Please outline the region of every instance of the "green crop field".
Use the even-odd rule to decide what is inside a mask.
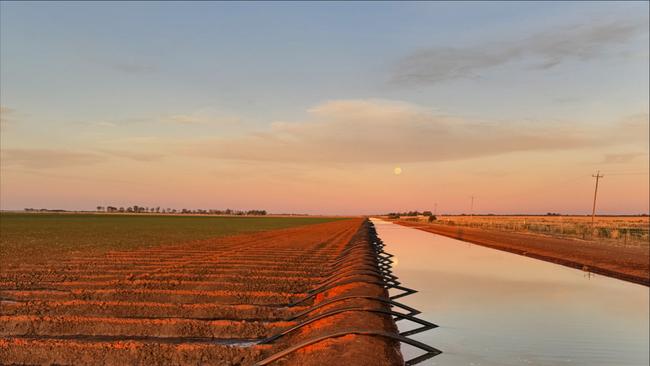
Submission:
[[[258,231],[277,229],[328,222],[340,218],[308,217],[239,217],[140,215],[94,214],[0,213],[0,261],[22,258],[32,255],[40,257],[47,255],[58,256],[78,251],[123,249],[209,238]]]

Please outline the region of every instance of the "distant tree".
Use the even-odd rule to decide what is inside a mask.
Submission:
[[[104,207],[102,206],[98,206],[97,205],[96,210],[101,212],[102,210],[103,212]]]
[[[438,219],[437,218],[437,217],[433,215],[429,215],[431,216],[428,216],[428,222],[432,222]]]
[[[246,212],[246,215],[265,215],[268,213],[264,210],[250,210]]]
[[[155,212],[158,213],[159,213],[161,209],[158,205],[158,207],[156,207]]]
[[[433,216],[432,212],[430,211],[424,211],[422,214],[425,216]]]
[[[124,207],[120,207],[119,210],[119,212],[123,213],[124,211],[125,213],[125,208]]]
[[[131,213],[134,212],[134,207],[128,207],[126,211],[127,212]]]

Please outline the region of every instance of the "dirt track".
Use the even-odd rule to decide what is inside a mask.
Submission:
[[[344,251],[352,249],[360,253],[371,250],[368,244],[368,232],[361,219],[356,219],[130,251],[115,251],[102,254],[80,253],[62,260],[50,261],[45,258],[15,258],[0,270],[0,364],[73,364],[78,365],[173,364],[250,365],[272,354],[309,339],[343,330],[366,330],[396,332],[395,323],[389,315],[357,311],[345,312],[318,320],[269,344],[231,344],[271,336],[329,310],[353,306],[387,310],[386,304],[366,299],[349,299],[327,305],[297,319],[292,318],[323,300],[354,294],[387,297],[386,289],[379,285],[362,281],[377,281],[373,276],[355,275],[360,282],[346,283],[314,296],[294,307],[289,304],[308,297],[309,292],[332,275],[331,270]],[[272,365],[326,365],[343,364],[366,365],[391,365],[403,363],[398,344],[383,338],[364,335],[346,335],[315,343],[276,361]]]
[[[580,240],[565,239],[526,234],[483,230],[474,228],[443,225],[417,223],[405,221],[395,221],[399,224],[489,247],[535,258],[624,280],[644,285],[650,286],[650,260],[648,247],[624,247]]]

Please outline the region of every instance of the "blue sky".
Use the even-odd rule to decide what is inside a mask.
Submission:
[[[505,70],[492,70],[478,82],[464,80],[414,87],[398,87],[387,84],[392,66],[409,53],[422,48],[470,46],[513,40],[551,28],[591,22],[641,18],[648,3],[540,3],[500,4],[467,2],[458,4],[439,3],[356,3],[271,4],[257,3],[218,4],[214,3],[110,4],[49,3],[29,4],[7,3],[3,6],[3,84],[13,92],[3,95],[7,103],[18,108],[35,100],[59,111],[66,118],[92,117],[101,109],[129,118],[136,114],[177,113],[176,109],[196,109],[216,104],[221,108],[250,113],[252,118],[264,120],[295,115],[298,106],[308,107],[323,100],[367,97],[414,100],[456,113],[507,117],[510,113],[519,118],[522,109],[541,108],[551,113],[566,115],[566,106],[556,106],[554,98],[578,98],[589,92],[591,98],[610,98],[592,87],[604,83],[625,89],[614,94],[624,100],[644,86],[635,73],[616,71],[620,64],[602,62],[596,70],[577,68],[572,62],[548,73],[535,73],[521,65],[508,66]],[[505,98],[517,104],[506,108],[494,105]],[[628,65],[643,68],[643,60],[634,60]],[[632,95],[636,102],[646,99],[647,95]],[[531,85],[554,90],[531,90]],[[566,83],[566,76],[575,79],[575,83]]]
[[[611,171],[646,171],[647,142],[623,137],[596,152],[596,147],[623,120],[648,117],[648,2],[579,2],[343,3],[213,3],[207,2],[119,3],[2,2],[1,22],[1,102],[3,109],[4,172],[10,177],[4,192],[10,192],[31,173],[58,179],[37,160],[52,154],[88,162],[59,168],[70,177],[85,176],[109,163],[96,156],[114,153],[150,159],[146,168],[162,172],[192,159],[187,146],[218,145],[216,149],[199,148],[213,159],[199,163],[231,169],[258,164],[277,164],[277,171],[290,168],[317,179],[334,176],[340,192],[348,192],[350,174],[384,165],[430,164],[426,169],[439,168],[448,161],[475,159],[466,172],[479,171],[494,154],[511,154],[498,164],[508,174],[542,157],[527,157],[528,150],[547,152],[557,159],[577,159],[570,171],[579,166],[588,175],[607,154],[638,156]],[[394,147],[395,161],[366,159],[375,151],[358,151],[354,142],[338,141],[342,152],[355,156],[348,162],[325,151],[304,151],[297,145],[290,150],[308,158],[295,160],[280,152],[276,159],[226,154],[221,146],[243,151],[261,145],[249,137],[264,135],[269,140],[291,135],[291,141],[316,142],[304,129],[319,123],[331,133],[338,120],[361,130],[356,113],[377,116],[378,111],[406,119]],[[400,152],[404,146],[424,146],[417,138],[419,128],[431,129],[434,122],[412,126],[421,115],[462,123],[467,132],[476,124],[496,137],[488,141],[468,140],[472,154],[449,150],[460,144],[451,144],[444,152],[426,148],[411,155]],[[307,195],[301,207],[277,205],[278,209],[313,210],[323,199]],[[27,204],[24,193],[6,195],[14,205]],[[389,208],[355,203],[349,212]],[[124,161],[120,176],[143,169]],[[648,184],[644,175],[629,183],[638,191]],[[647,203],[616,208],[611,210],[647,210]],[[407,207],[418,206],[416,197],[401,197]],[[76,205],[88,205],[97,198],[90,193]],[[449,160],[421,159],[421,155],[449,156]],[[530,149],[506,141],[530,141]],[[516,206],[495,206],[488,209],[512,211]],[[550,176],[564,174],[549,167],[545,172]],[[531,141],[532,135],[544,135],[547,141]],[[454,131],[452,135],[462,141],[464,132]],[[282,148],[268,146],[261,149],[274,152]],[[115,200],[133,199],[116,193]],[[410,179],[427,179],[425,172]],[[557,144],[569,134],[574,139]],[[565,209],[578,210],[579,203]],[[305,182],[305,195],[312,191]]]

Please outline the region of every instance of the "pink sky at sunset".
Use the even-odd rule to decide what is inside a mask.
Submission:
[[[93,8],[80,4],[65,9],[2,4],[0,209],[40,208],[93,209],[98,205],[197,208],[265,209],[272,213],[365,214],[438,208],[439,213],[469,213],[470,196],[475,195],[475,213],[590,213],[594,184],[593,174],[600,170],[604,177],[599,188],[598,212],[605,214],[649,213],[648,3],[534,4],[507,6],[492,19],[468,4],[410,4],[404,7],[368,9],[359,3],[337,14],[335,4],[317,4],[327,12],[304,6],[281,12],[274,8],[264,19],[247,6],[205,4],[177,9],[185,13],[181,20],[171,15],[172,8],[146,6]],[[178,21],[176,34],[165,26],[170,18]],[[117,18],[115,34],[105,25]],[[357,24],[371,24],[370,29],[358,30]],[[469,19],[477,27],[462,27]]]

